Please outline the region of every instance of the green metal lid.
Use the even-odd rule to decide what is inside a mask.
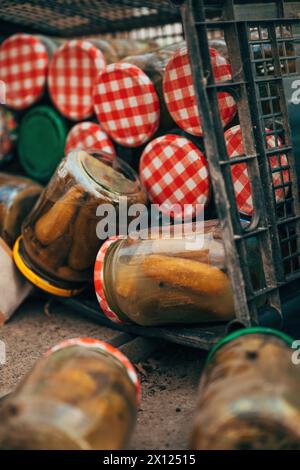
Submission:
[[[253,334],[259,334],[270,335],[275,336],[281,339],[290,346],[292,345],[293,339],[288,335],[283,332],[271,328],[263,327],[251,327],[249,328],[244,328],[240,330],[234,332],[221,339],[211,350],[207,358],[206,365],[210,362],[215,354],[221,347],[234,340],[242,336]]]
[[[64,155],[64,150],[68,129],[65,119],[60,116],[53,108],[46,106],[37,106],[30,110],[24,117],[21,122],[18,145],[18,151],[20,162],[28,175],[37,180],[43,182],[47,182],[54,172]]]

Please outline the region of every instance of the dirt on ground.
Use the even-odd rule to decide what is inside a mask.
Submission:
[[[137,425],[130,444],[130,449],[144,449],[148,450],[163,449],[187,449],[191,427],[197,396],[198,383],[205,358],[205,353],[171,344],[162,342],[159,350],[152,354],[150,358],[136,364],[142,387],[142,396]],[[6,364],[0,367],[0,397],[13,390],[39,357],[53,345],[64,339],[81,336],[88,336],[104,340],[109,340],[119,333],[85,319],[60,304],[50,305],[45,310],[45,302],[31,299],[24,304],[15,315],[0,331],[0,340],[5,341],[6,351]]]

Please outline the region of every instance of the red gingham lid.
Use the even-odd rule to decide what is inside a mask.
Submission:
[[[106,64],[104,56],[93,44],[86,40],[72,40],[65,43],[55,51],[50,65],[48,81],[50,95],[54,104],[61,113],[68,118],[74,120],[82,120],[90,117],[93,113],[93,103],[92,94],[93,88],[97,75],[104,69]]]
[[[120,63],[110,64],[98,77],[94,90],[94,107],[96,115],[102,127],[110,137],[120,144],[127,147],[137,147],[148,141],[156,131],[159,125],[160,117],[160,103],[154,85],[147,75],[137,66],[121,62]]]
[[[241,213],[251,216],[253,213],[253,205],[251,187],[249,180],[246,163],[240,163],[232,165],[232,175],[237,202],[238,207]],[[238,125],[227,130],[224,135],[228,154],[229,157],[236,157],[244,155],[244,148],[242,140],[242,134],[240,126]],[[276,155],[269,157],[270,165],[272,169],[280,169],[280,167],[288,165],[288,159],[283,153],[280,157],[280,165],[279,167],[278,156]],[[281,188],[275,190],[275,198],[277,203],[282,202],[289,189],[287,186],[285,189]],[[273,135],[266,136],[268,148],[276,148],[276,141]],[[274,186],[282,184],[280,173],[279,171],[273,174],[273,182]],[[282,178],[283,182],[286,183],[290,182],[289,170],[287,169],[282,171]],[[283,145],[281,140],[278,138],[279,147]],[[271,130],[265,129],[266,133]]]
[[[112,142],[104,131],[100,127],[97,123],[87,121],[79,123],[72,127],[67,137],[65,148],[65,154],[67,154],[71,151],[85,149],[91,149],[100,150],[113,157],[117,156]]]
[[[197,107],[188,53],[186,47],[178,50],[170,60],[167,65],[163,82],[163,88],[166,105],[172,117],[179,127],[192,135],[199,136],[203,135],[200,118]],[[215,83],[231,80],[231,69],[227,60],[214,49],[210,47],[210,51]],[[234,99],[228,92],[219,92],[218,97],[221,119],[224,126],[230,122],[236,113],[236,104]]]
[[[161,210],[167,213],[172,205],[179,204],[182,209],[188,204],[191,205],[192,211],[185,213],[186,216],[193,217],[199,214],[199,208],[195,208],[196,204],[206,205],[209,201],[210,191],[210,181],[207,161],[199,149],[190,141],[184,137],[168,134],[154,140],[148,144],[143,153],[140,162],[140,178],[148,193],[149,198],[152,203],[160,205]]]
[[[114,243],[120,239],[120,237],[116,236],[115,237],[111,237],[102,244],[97,255],[94,270],[94,285],[97,299],[101,308],[103,312],[109,319],[115,323],[125,323],[116,313],[112,311],[106,299],[104,291],[104,284],[103,286],[104,279],[103,275],[104,263],[105,256],[110,246]]]
[[[40,39],[34,36],[25,34],[15,34],[4,41],[0,47],[0,78],[6,85],[6,105],[16,110],[26,109],[38,100],[42,95],[46,85],[48,65],[48,58],[45,46]]]
[[[135,387],[137,400],[137,403],[139,403],[140,395],[140,383],[137,376],[136,372],[133,366],[127,357],[119,350],[108,343],[96,339],[85,337],[78,338],[73,338],[65,340],[56,345],[46,352],[46,357],[58,351],[67,347],[75,346],[79,346],[97,350],[105,352],[111,355],[119,361],[124,367],[130,379]]]

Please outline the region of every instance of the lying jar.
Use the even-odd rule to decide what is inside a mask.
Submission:
[[[3,401],[0,408],[0,449],[21,450],[122,450],[127,444],[136,421],[139,383],[134,369],[130,362],[121,352],[110,345],[90,338],[77,338],[62,342],[49,351],[36,365],[14,394]]]
[[[5,83],[6,89],[5,100],[5,104],[10,108],[17,111],[23,111],[39,101],[43,96],[46,89],[49,64],[56,46],[55,42],[49,38],[29,34],[17,33],[4,40],[0,46],[0,80]]]
[[[187,240],[185,236],[171,234],[170,238],[163,238],[158,233],[147,239],[110,239],[103,244],[99,251],[95,265],[94,281],[96,293],[101,309],[112,321],[120,323],[129,322],[144,326],[185,323],[197,323],[217,321],[223,322],[234,318],[234,306],[230,279],[226,273],[225,256],[220,230],[216,221],[206,221],[204,234],[197,234],[195,238]],[[262,285],[262,268],[257,265],[253,269],[253,285]]]
[[[42,190],[42,187],[36,183],[26,178],[4,173],[0,173],[0,236],[11,248],[21,232],[21,227],[22,223],[33,207],[37,200]]]
[[[151,139],[159,128],[164,131],[174,127],[174,122],[169,113],[165,104],[162,87],[164,73],[167,63],[172,57],[178,45],[143,54],[127,57],[116,63],[108,65],[95,81],[94,92],[94,109],[101,126],[114,141],[126,147],[139,147]]]
[[[32,107],[21,119],[17,147],[17,151],[20,163],[27,175],[32,178],[45,184],[49,181],[62,159],[64,155],[64,148],[69,127],[68,122],[52,107],[44,105]]]
[[[120,229],[119,218],[119,211],[120,203],[126,203],[128,210],[133,203],[146,203],[146,196],[134,171],[127,165],[116,157],[113,161],[110,157],[98,152],[73,151],[62,162],[47,187],[43,192],[36,206],[24,223],[22,229],[22,237],[16,243],[14,249],[15,262],[23,274],[34,284],[46,291],[55,295],[71,296],[77,293],[86,283],[92,279],[93,268],[97,253],[105,238],[105,232],[100,235],[96,233],[98,224],[107,216],[104,211],[99,215],[99,206],[104,205],[112,210],[113,216],[110,221],[117,234]],[[121,231],[127,228],[130,218],[126,218]]]
[[[293,364],[292,357],[292,339],[281,332],[260,327],[241,330],[230,335],[221,341],[210,353],[200,384],[199,397],[191,440],[191,448],[195,450],[275,450],[300,449],[300,373],[298,365]]]

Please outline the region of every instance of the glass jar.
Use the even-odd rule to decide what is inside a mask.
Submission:
[[[178,49],[170,59],[166,66],[163,82],[163,92],[166,105],[171,116],[177,125],[186,132],[195,136],[203,136],[203,131],[201,119],[197,105],[195,92],[190,64],[188,48],[185,46]],[[220,54],[216,49],[210,47],[209,51],[210,55],[213,75],[216,84],[232,81],[231,66],[227,59]],[[235,100],[229,92],[225,91],[219,91],[217,95],[219,109],[222,124],[224,128],[232,121],[236,114],[237,108]]]
[[[121,450],[126,446],[136,421],[139,384],[135,371],[129,360],[118,350],[108,344],[89,338],[77,338],[62,342],[51,350],[38,362],[13,395],[4,400],[0,408],[0,449],[23,450]]]
[[[195,450],[244,450],[248,449],[265,450],[300,449],[300,379],[299,366],[292,363],[292,339],[278,331],[257,327],[235,332],[224,339],[210,353],[200,384],[199,396],[191,442],[191,448]]]
[[[18,144],[17,143],[19,160],[25,172],[28,176],[37,180],[43,183],[47,183],[53,174],[64,155],[64,149],[69,127],[69,125],[63,117],[50,106],[43,105],[34,107],[23,116],[20,125]]]
[[[143,326],[186,323],[223,322],[234,318],[234,307],[231,283],[226,271],[225,254],[220,229],[215,221],[207,221],[204,227],[204,233],[194,233],[190,239],[186,225],[180,234],[173,233],[166,237],[156,232],[148,238],[136,239],[111,239],[104,243],[100,249],[95,265],[94,283],[97,296],[101,309],[111,320],[119,323],[130,322]],[[253,271],[253,283],[261,283],[259,267]]]
[[[145,54],[157,50],[159,47],[158,43],[153,39],[142,40],[127,38],[114,38],[109,41],[111,45],[115,50],[119,60],[130,55],[136,55]]]
[[[21,232],[21,226],[23,221],[32,209],[38,198],[42,190],[42,187],[36,183],[26,178],[4,173],[0,173],[0,236],[11,248]]]
[[[50,64],[48,76],[48,87],[50,96],[53,103],[57,110],[66,118],[73,121],[80,121],[89,118],[93,115],[93,104],[92,93],[94,84],[97,77],[100,72],[105,69],[106,65],[105,55],[98,47],[88,40],[84,39],[73,39],[63,43],[55,52]]]
[[[170,115],[165,104],[162,87],[164,72],[167,64],[179,45],[175,45],[145,54],[129,56],[116,63],[108,65],[104,71],[97,77],[94,88],[94,105],[95,113],[102,127],[115,142],[126,147],[139,147],[151,139],[159,128],[161,132],[174,128],[174,122]]]
[[[0,47],[0,80],[4,82],[6,86],[6,95],[5,104],[10,108],[17,111],[26,109],[39,101],[43,97],[46,88],[49,62],[55,45],[51,39],[35,35],[19,33],[12,35],[3,41]]]
[[[98,223],[106,217],[105,211],[97,216],[96,212],[100,205],[104,205],[113,211],[113,216],[110,222],[114,231],[118,234],[121,227],[119,220],[119,212],[120,204],[126,203],[128,209],[132,204],[139,203],[145,204],[146,197],[135,172],[127,165],[117,158],[113,159],[99,152],[73,151],[61,163],[56,172],[41,196],[35,208],[24,223],[22,229],[22,238],[15,243],[14,254],[17,265],[26,277],[39,287],[55,295],[70,296],[75,294],[92,278],[93,268],[98,250],[105,238],[100,239],[96,232]],[[129,216],[122,224],[122,231],[126,228],[131,219]]]

